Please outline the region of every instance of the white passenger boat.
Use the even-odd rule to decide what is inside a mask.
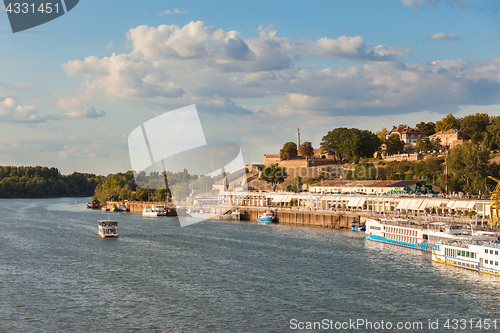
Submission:
[[[365,239],[382,242],[429,252],[438,248],[439,242],[453,239],[466,241],[472,238],[472,231],[465,229],[460,225],[441,223],[432,223],[420,224],[413,222],[399,219],[395,220],[382,219],[382,220],[367,219],[366,224]]]
[[[165,216],[167,215],[166,208],[164,205],[147,205],[149,206],[145,206],[142,212],[143,217],[144,216],[153,217],[161,216]]]
[[[500,276],[500,244],[498,241],[498,237],[490,237],[490,242],[488,239],[468,241],[466,242],[451,240],[453,241],[442,242],[437,249],[432,250],[432,261],[452,266],[484,273]]]
[[[241,217],[241,214],[239,210],[235,210],[233,211],[229,211],[224,214],[218,215],[218,217],[217,218],[221,220],[225,220],[240,221]]]
[[[114,220],[98,220],[98,235],[102,238],[114,237],[118,237],[118,233],[117,228],[118,222]]]
[[[259,224],[269,224],[273,222],[275,217],[273,212],[270,211],[266,211],[260,215],[257,220]]]
[[[118,205],[117,205],[115,209],[115,211],[124,212],[130,211],[129,210],[126,205],[122,204]]]
[[[201,219],[212,219],[217,218],[217,214],[212,213],[208,213],[201,209],[197,210],[195,209],[191,209],[187,211],[187,212],[190,217]]]

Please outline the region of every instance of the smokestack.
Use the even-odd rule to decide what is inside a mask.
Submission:
[[[297,138],[297,151],[298,155],[300,155],[299,150],[300,152],[300,130],[298,127]]]

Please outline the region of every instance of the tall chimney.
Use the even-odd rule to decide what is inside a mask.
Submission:
[[[300,155],[299,150],[300,152],[300,130],[298,127],[297,138],[297,151],[298,155]]]

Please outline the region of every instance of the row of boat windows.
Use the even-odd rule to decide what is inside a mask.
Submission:
[[[390,240],[392,240],[404,242],[415,244],[417,244],[417,239],[410,237],[397,235],[387,234],[386,233],[385,237]]]
[[[417,230],[414,230],[401,228],[386,226],[385,228],[386,232],[390,233],[394,233],[402,235],[417,237]]]
[[[456,257],[460,256],[470,258],[475,259],[477,258],[477,254],[473,252],[462,250],[460,250],[445,248],[445,255],[451,257]]]
[[[478,265],[474,265],[472,264],[459,262],[453,261],[453,264],[456,266],[460,266],[465,268],[476,269],[476,270],[478,269]]]
[[[488,251],[488,249],[485,249],[485,253],[488,254],[488,252],[491,254],[493,254],[498,255],[499,253],[499,251],[497,250],[493,251],[495,250],[490,250]]]
[[[373,230],[380,230],[380,227],[376,226],[370,226],[370,229]]]
[[[488,260],[485,259],[485,264],[488,264],[498,266],[498,261]]]

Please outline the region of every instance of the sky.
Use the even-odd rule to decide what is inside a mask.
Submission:
[[[245,163],[262,163],[263,155],[278,153],[285,142],[296,140],[297,127],[301,129],[301,142],[310,141],[317,149],[324,134],[337,127],[353,127],[375,131],[401,124],[413,126],[422,121],[438,121],[451,112],[458,117],[480,112],[500,116],[500,17],[498,1],[437,0],[337,1],[184,1],[81,0],[73,10],[50,22],[22,32],[12,33],[4,6],[0,13],[0,165],[38,165],[56,167],[65,175],[76,171],[106,175],[131,169],[127,143],[128,136],[135,128],[161,114],[192,104],[196,105],[207,140],[232,142],[240,146]]]

